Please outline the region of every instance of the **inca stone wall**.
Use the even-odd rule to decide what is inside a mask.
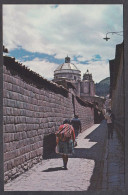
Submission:
[[[63,121],[63,120],[67,118],[72,119],[74,112],[74,108],[72,100],[72,94],[69,92],[67,97],[61,94],[55,92],[46,88],[39,88],[30,82],[26,82],[22,77],[22,71],[20,77],[15,70],[13,75],[10,69],[3,65],[3,81],[4,85],[3,98],[3,110],[4,114],[3,119],[4,143],[4,164],[5,182],[16,177],[33,166],[35,164],[41,161],[45,154],[55,147],[55,132]],[[79,116],[82,123],[82,127],[89,127],[94,123],[94,119],[93,108],[82,106],[75,98],[75,111]],[[85,128],[82,129],[85,130]]]
[[[94,108],[92,107],[84,106],[80,106],[79,102],[75,99],[75,115],[76,113],[79,117],[81,121],[82,127],[82,131],[86,130],[87,128],[94,124]]]

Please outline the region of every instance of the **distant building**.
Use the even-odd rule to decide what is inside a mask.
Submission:
[[[87,99],[91,101],[91,97],[94,97],[95,95],[95,87],[94,82],[92,78],[92,73],[91,75],[87,69],[86,73],[83,76],[83,80],[81,80],[81,72],[77,67],[77,66],[70,62],[70,57],[67,56],[64,63],[60,65],[59,66],[54,72],[54,77],[53,81],[59,83],[63,81],[71,82],[74,85],[75,89],[76,95],[82,98],[83,99]]]
[[[88,70],[87,70],[85,74],[83,75],[83,79],[80,84],[81,91],[80,92],[80,96],[83,98],[88,96],[92,97],[90,96],[94,97],[95,95],[95,87],[94,82],[92,78],[92,74],[90,74]]]

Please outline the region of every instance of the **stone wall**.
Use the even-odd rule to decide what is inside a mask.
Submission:
[[[79,117],[81,121],[82,127],[82,131],[86,130],[87,128],[94,124],[94,108],[90,106],[91,107],[86,106],[86,107],[81,105],[80,107],[80,104],[75,97],[75,115],[76,113]]]
[[[3,97],[3,114],[4,112],[3,120],[4,142],[4,166],[5,182],[16,177],[33,166],[35,164],[39,162],[44,158],[46,154],[53,151],[55,146],[55,132],[58,128],[60,124],[62,124],[63,120],[67,118],[71,119],[74,114],[74,109],[72,97],[72,93],[66,91],[62,86],[59,90],[59,85],[47,82],[47,86],[41,87],[34,84],[35,79],[24,78],[25,75],[34,74],[30,71],[26,70],[25,74],[22,72],[18,72],[20,68],[21,68],[19,64],[15,64],[14,71],[9,64],[10,60],[5,61],[3,68],[3,82],[4,86]],[[83,130],[90,126],[94,123],[94,115],[92,106],[84,106],[79,103],[76,99],[74,96],[75,110],[81,120]],[[49,85],[53,85],[53,87],[46,87]],[[19,69],[15,67],[19,65]],[[67,96],[65,95],[67,92]]]
[[[114,114],[115,115],[114,128],[117,132],[121,142],[123,142],[122,143],[124,147],[124,140],[125,136],[124,131],[124,122],[125,124],[124,117],[124,81],[124,73],[123,56],[123,43],[116,46],[116,50],[115,59],[110,61],[110,89],[112,101],[111,100],[112,111]]]

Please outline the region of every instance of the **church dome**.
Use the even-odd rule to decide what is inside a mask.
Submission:
[[[68,73],[66,72],[73,72],[71,73],[75,72],[74,73],[78,72],[76,73],[81,74],[81,72],[77,67],[77,66],[70,62],[70,57],[67,56],[65,59],[65,63],[62,64],[58,66],[58,67],[54,72],[55,74],[64,72]]]
[[[54,72],[54,80],[57,80],[64,79],[64,78],[68,80],[76,80],[74,81],[79,80],[81,80],[81,72],[77,67],[77,66],[70,62],[70,57],[67,56],[65,59],[65,63],[62,64],[58,66],[58,67]]]
[[[78,69],[74,64],[70,63],[64,63],[58,67],[55,71],[67,70],[71,70],[80,71]]]

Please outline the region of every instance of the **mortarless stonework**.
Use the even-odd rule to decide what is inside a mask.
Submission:
[[[49,148],[53,147],[55,143],[52,143],[52,136],[58,128],[60,124],[62,124],[63,120],[67,118],[72,119],[74,112],[74,108],[72,100],[72,93],[68,91],[68,97],[63,96],[62,94],[58,94],[53,91],[48,90],[43,88],[39,88],[33,84],[28,83],[22,79],[19,75],[15,73],[15,75],[8,69],[3,65],[3,81],[4,85],[3,98],[3,114],[4,112],[3,121],[4,143],[4,166],[5,182],[16,177],[33,166],[35,164],[41,161],[44,157],[44,147]],[[74,97],[75,109],[75,113],[79,115],[79,117],[82,123],[83,131],[87,128],[94,124],[94,111],[93,107],[83,106],[77,101],[76,97]],[[44,142],[45,137],[49,138]]]

